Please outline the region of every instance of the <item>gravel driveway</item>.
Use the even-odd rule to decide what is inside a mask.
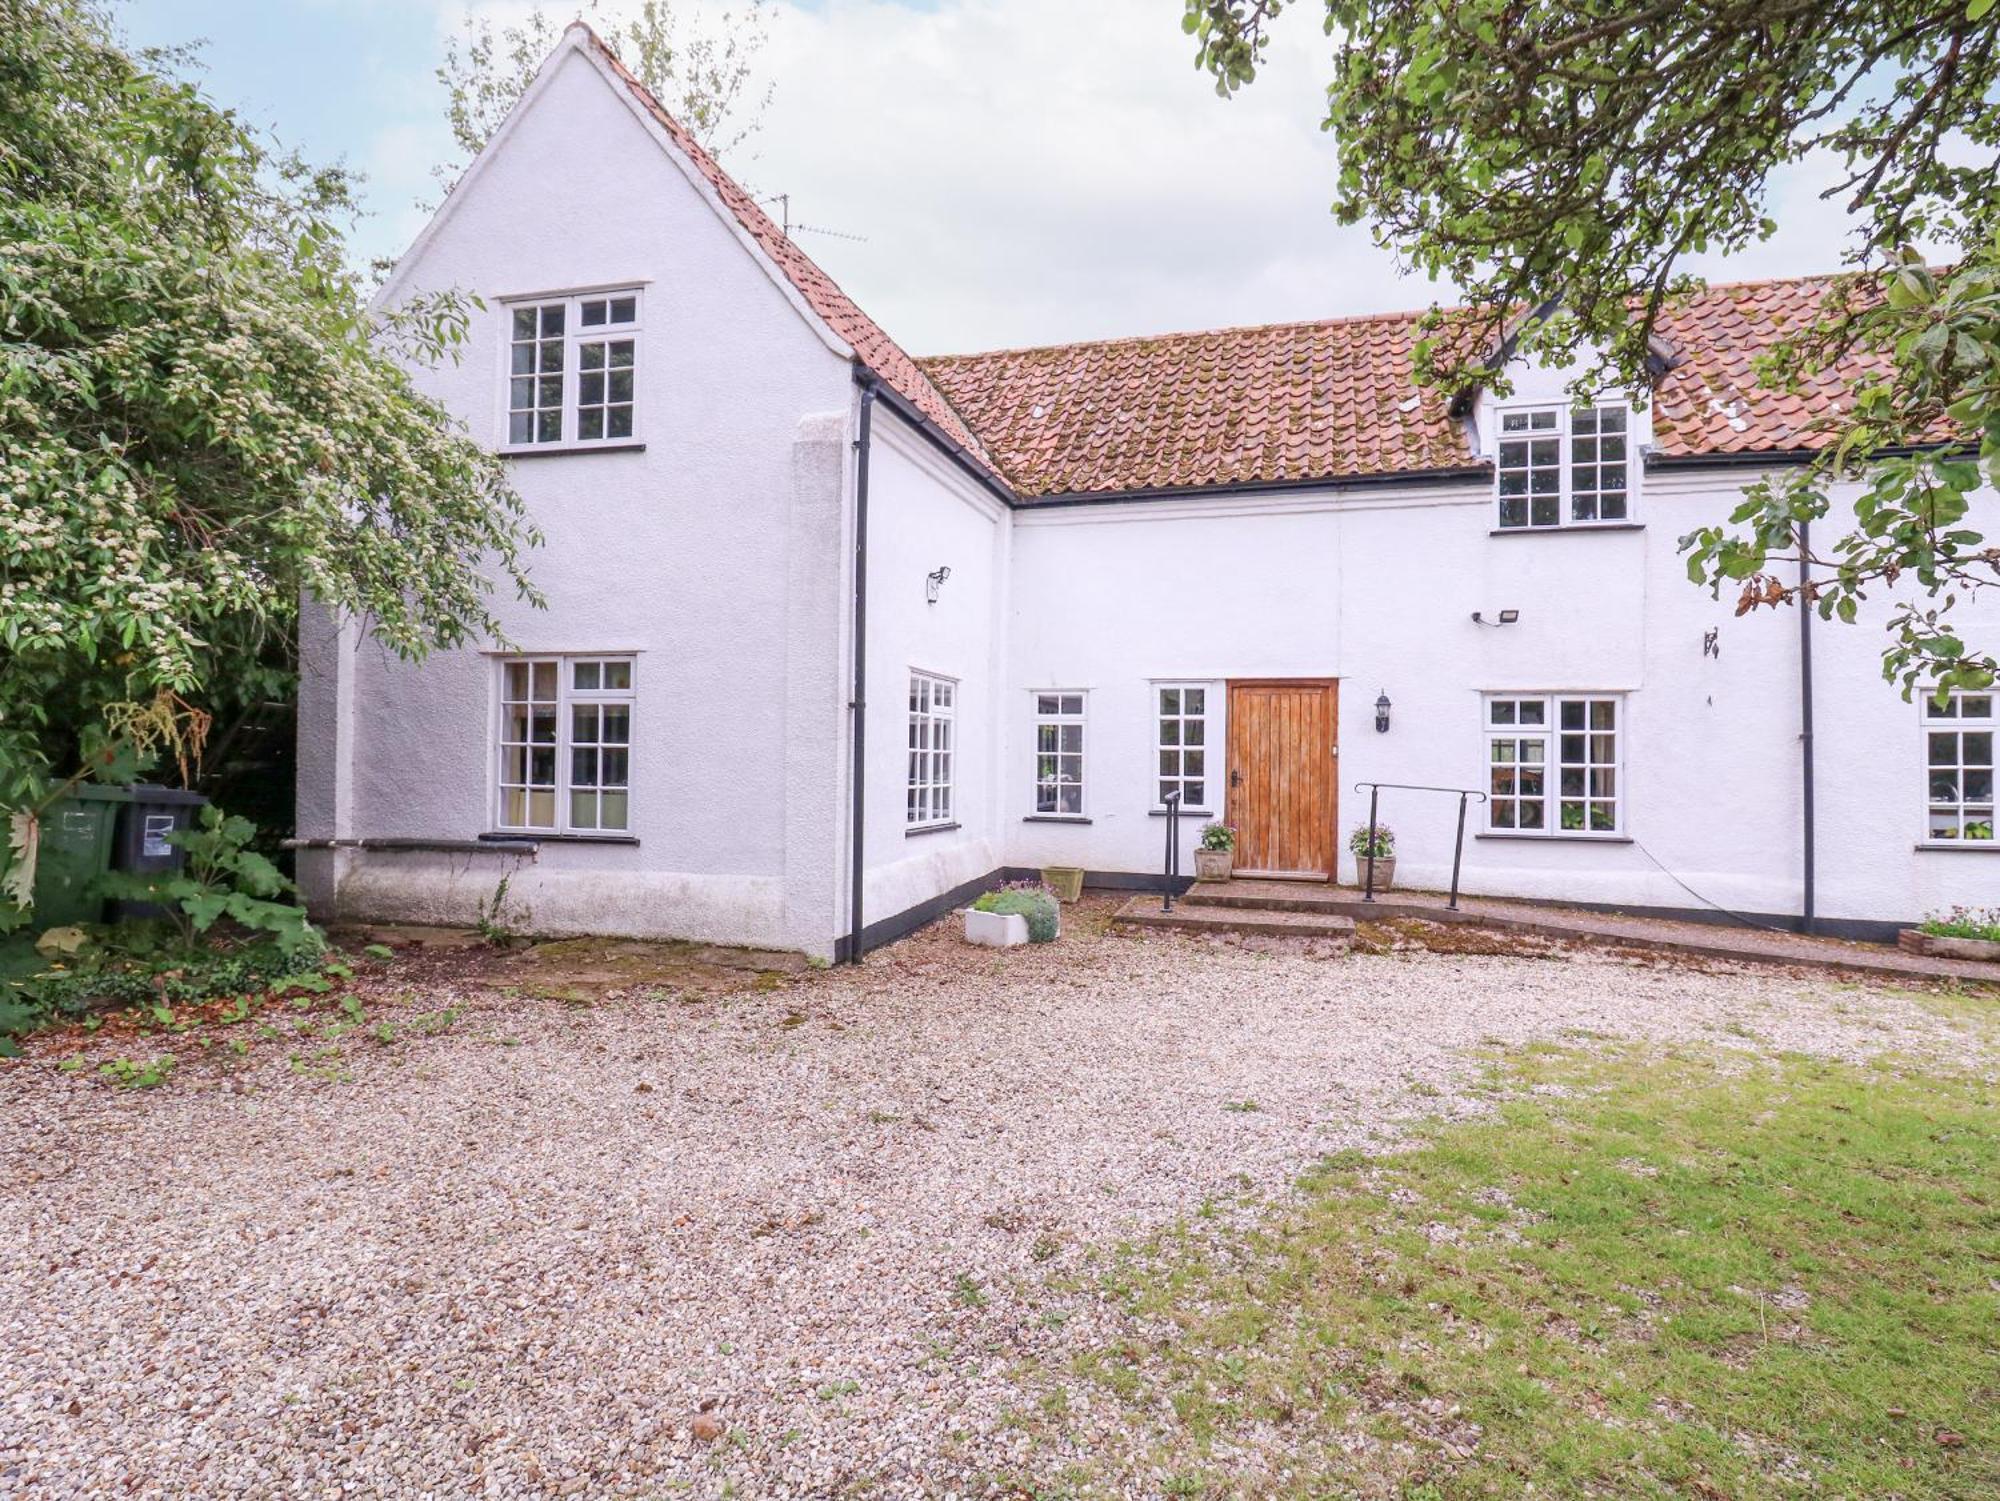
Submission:
[[[1595,957],[1364,956],[1107,934],[1093,900],[1052,950],[974,951],[941,925],[848,970],[692,998],[626,993],[587,1007],[467,988],[448,1030],[380,1046],[358,1029],[323,1057],[260,1044],[233,1071],[190,1067],[143,1093],[57,1070],[47,1049],[0,1075],[0,1493],[63,1496],[973,1495],[1035,1463],[1006,1417],[1025,1361],[1057,1362],[1114,1318],[1078,1277],[1120,1239],[1214,1204],[1224,1212],[1278,1192],[1318,1153],[1389,1142],[1408,1113],[1478,1108],[1468,1048],[1540,1038],[1634,1036],[1849,1055],[1977,1045],[1920,997],[1776,972],[1708,973]],[[413,998],[393,978],[363,987],[371,1022],[446,1004],[438,985]]]

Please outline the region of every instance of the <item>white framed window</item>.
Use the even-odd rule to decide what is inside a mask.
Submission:
[[[1488,769],[1488,828],[1490,832],[1537,835],[1618,835],[1622,828],[1622,700],[1614,696],[1504,694],[1485,699],[1485,733]]]
[[[1208,690],[1207,685],[1156,684],[1157,793],[1162,807],[1171,793],[1180,791],[1182,810],[1207,811]]]
[[[912,829],[949,825],[953,820],[955,748],[955,680],[913,669],[910,678],[906,826]]]
[[[509,304],[506,442],[509,448],[629,442],[633,439],[640,336],[641,297],[637,289],[539,300]]]
[[[497,827],[502,830],[552,833],[621,834],[629,831],[632,719],[636,695],[634,659],[628,656],[550,656],[500,658],[497,800]]]
[[[1035,696],[1035,813],[1047,816],[1082,816],[1084,808],[1085,695],[1079,691],[1036,692]]]
[[[1994,840],[1995,790],[1995,741],[2000,722],[1995,716],[1996,695],[1991,692],[1953,692],[1941,706],[1932,695],[1926,695],[1923,706],[1926,753],[1927,811],[1924,838],[1926,842]]]
[[[1550,407],[1501,409],[1496,456],[1497,526],[1509,530],[1624,523],[1630,519],[1634,472],[1629,410],[1620,404],[1583,408]]]

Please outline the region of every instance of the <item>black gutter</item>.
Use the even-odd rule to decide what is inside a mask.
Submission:
[[[1671,455],[1650,454],[1645,461],[1646,470],[1687,470],[1717,468],[1769,467],[1777,465],[1802,465],[1811,463],[1821,456],[1824,450],[1792,448],[1736,452],[1724,452]],[[1979,452],[1976,445],[1943,442],[1934,444],[1895,445],[1870,453],[1870,460],[1930,454],[1944,456],[1956,454],[1969,455]]]
[[[1798,527],[1800,596],[1799,601],[1802,776],[1802,851],[1803,861],[1802,930],[1810,936],[1816,929],[1816,857],[1814,707],[1812,668],[1812,605],[1809,588],[1810,576],[1809,522],[1801,520]]]
[[[851,730],[850,767],[851,797],[849,928],[845,957],[849,963],[859,964],[864,953],[863,892],[865,872],[865,769],[867,532],[872,415],[879,388],[872,375],[858,374],[861,390],[856,449],[856,490],[853,567]]]
[[[899,417],[914,428],[999,501],[1012,508],[1020,503],[1014,493],[991,473],[983,462],[954,440],[909,400],[886,383],[873,371],[857,362],[855,366],[856,379],[866,389],[872,387],[878,390],[880,400]]]
[[[1030,510],[1163,499],[1314,491],[1408,487],[1445,482],[1492,479],[1493,470],[1488,463],[1421,470],[1411,470],[1362,475],[1142,488],[1096,492],[1069,492],[1043,497],[1026,497],[1018,503],[1020,509]]]

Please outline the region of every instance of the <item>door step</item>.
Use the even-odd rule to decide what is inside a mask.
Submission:
[[[1350,917],[1312,910],[1288,910],[1189,903],[1183,897],[1171,912],[1163,911],[1160,896],[1149,894],[1132,898],[1114,915],[1115,926],[1197,933],[1229,933],[1246,936],[1327,939],[1346,945],[1354,935],[1355,925]]]

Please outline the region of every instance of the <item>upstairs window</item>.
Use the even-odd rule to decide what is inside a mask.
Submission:
[[[1499,528],[1509,530],[1620,523],[1629,519],[1632,469],[1628,410],[1620,405],[1572,409],[1553,407],[1502,411],[1496,462]]]
[[[1083,812],[1084,760],[1084,695],[1079,692],[1036,693],[1035,812],[1043,816],[1081,816]]]
[[[636,290],[547,300],[510,306],[507,445],[516,448],[625,442],[633,439],[640,326],[640,296]]]
[[[1995,717],[1995,695],[1989,692],[1953,692],[1942,706],[1929,696],[1924,703],[1926,741],[1927,809],[1926,842],[1991,842],[1994,838],[1995,788],[1995,736],[2000,724]]]

